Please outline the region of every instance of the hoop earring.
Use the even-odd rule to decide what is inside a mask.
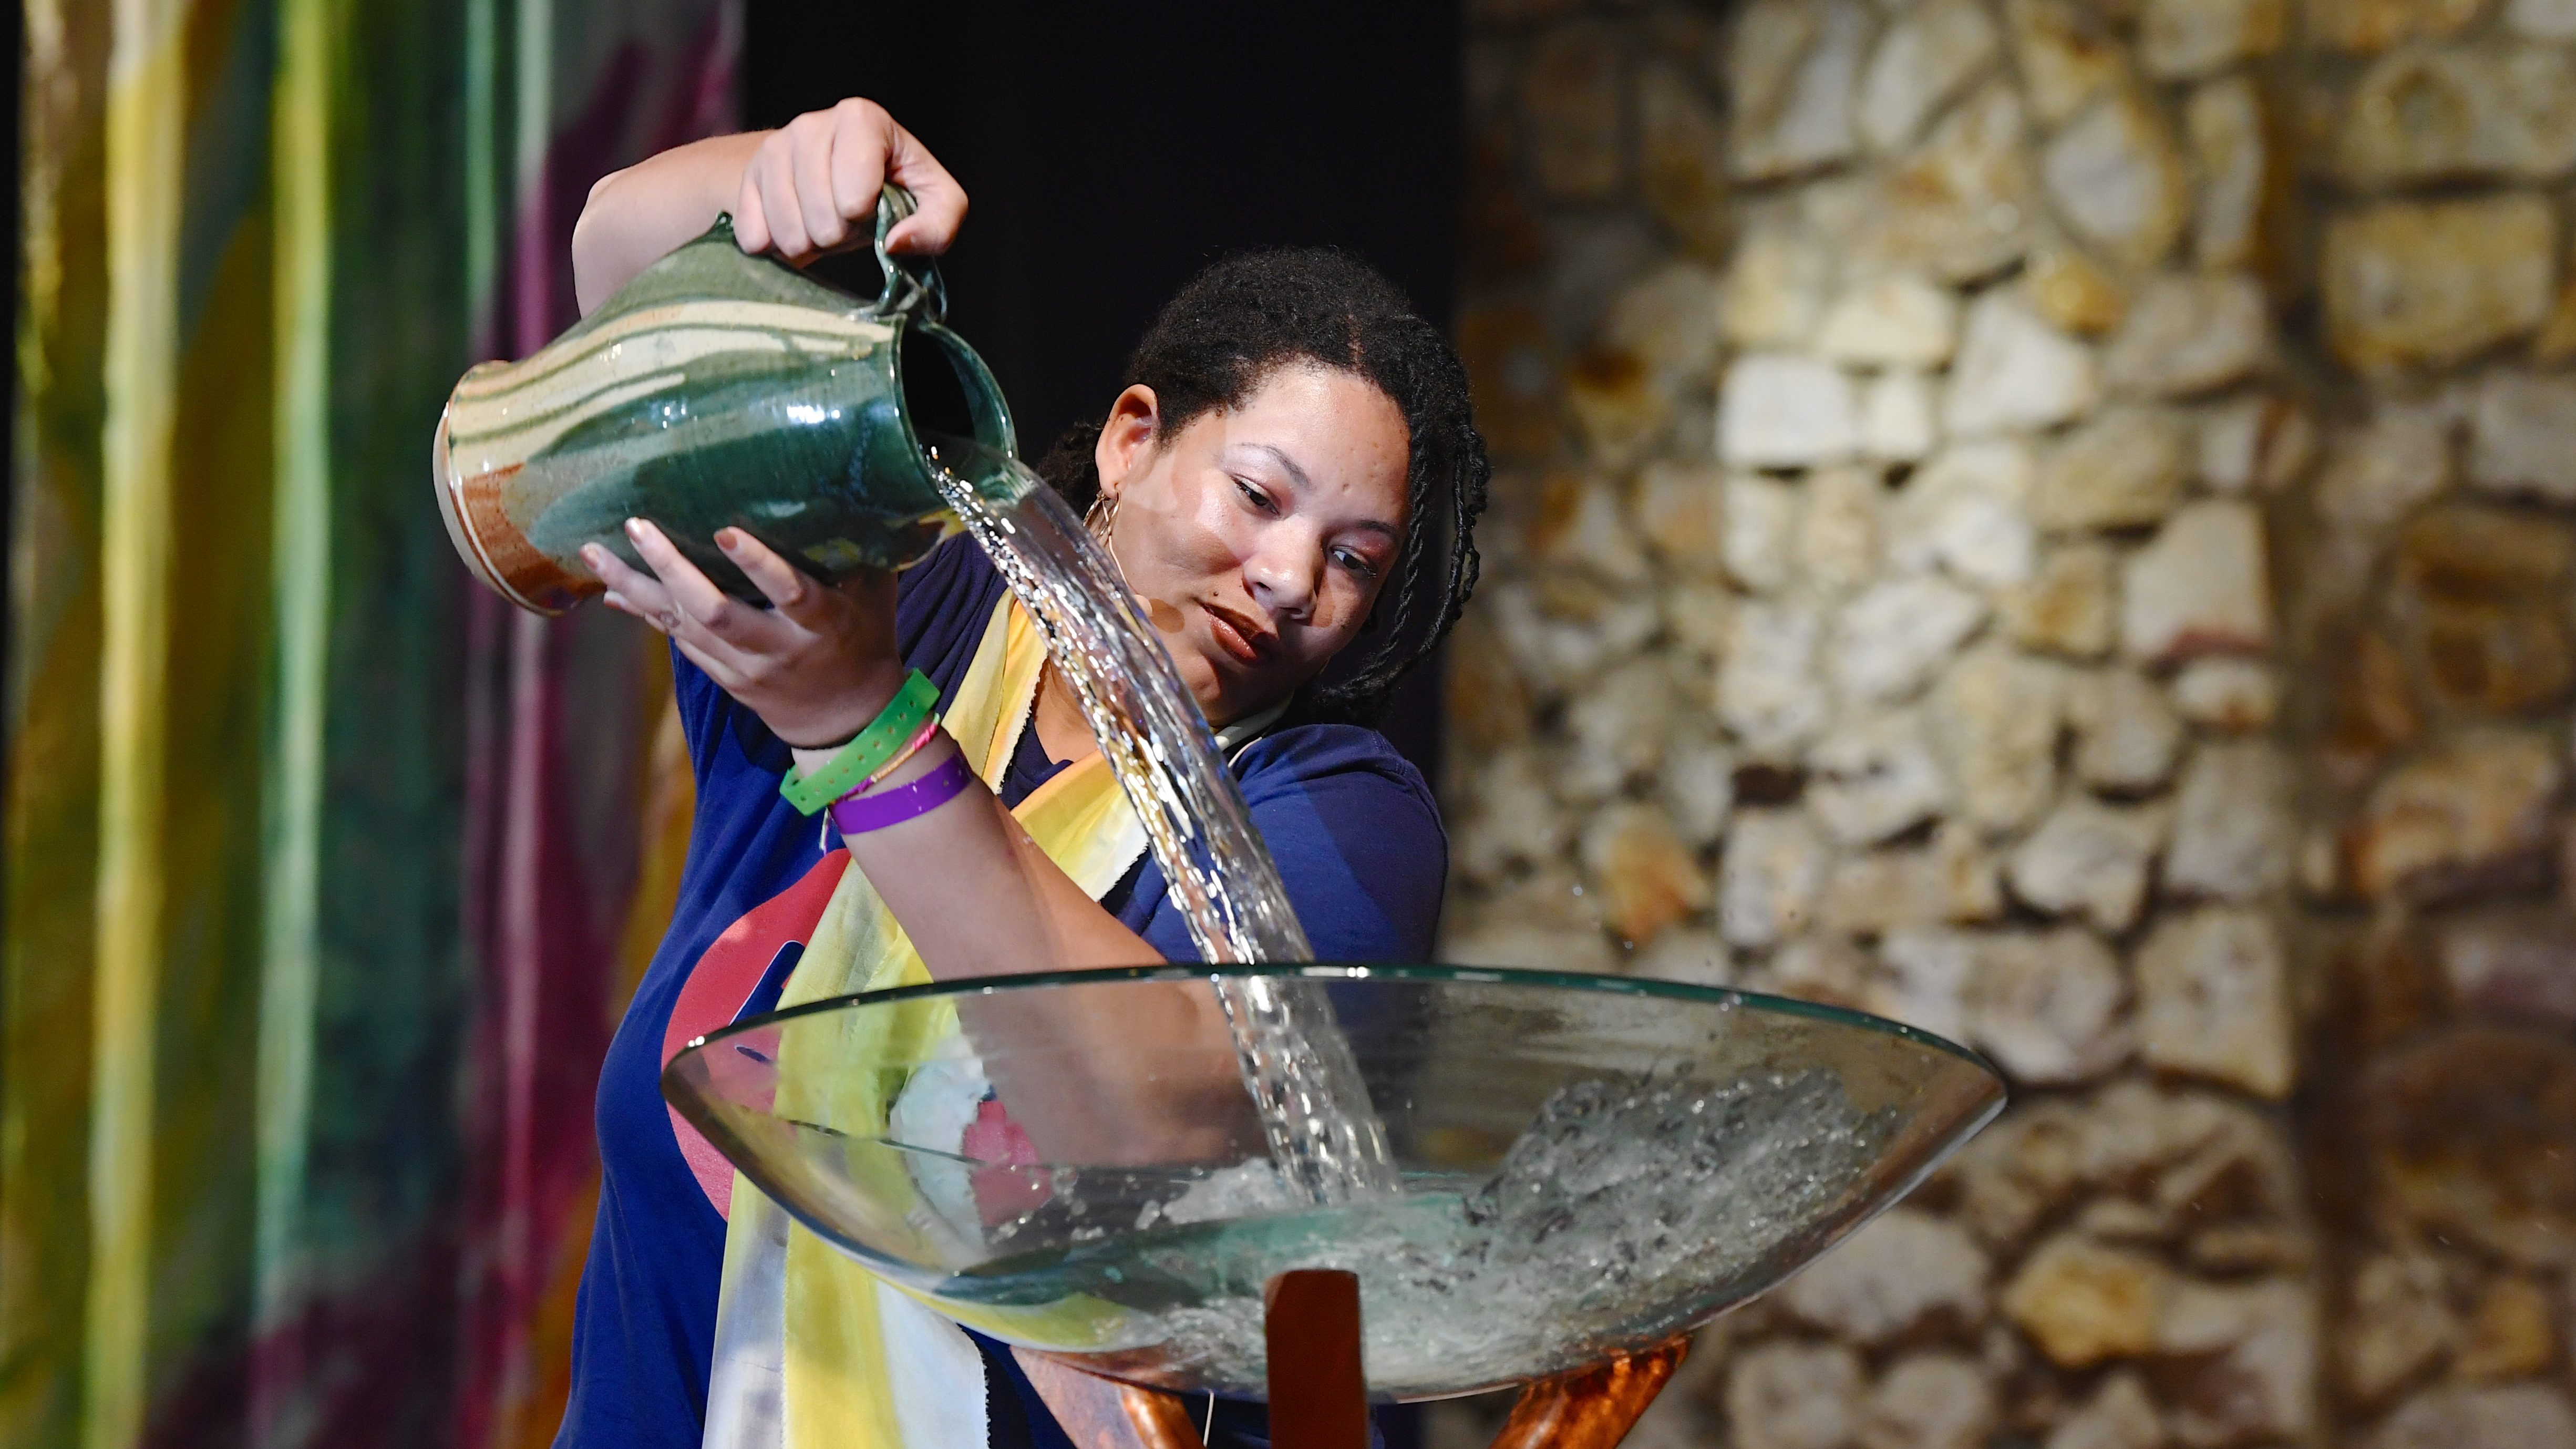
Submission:
[[[1085,528],[1104,549],[1109,547],[1117,508],[1117,499],[1103,491],[1097,494],[1085,513],[1083,521]]]

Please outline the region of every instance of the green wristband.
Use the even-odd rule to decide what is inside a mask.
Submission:
[[[780,794],[804,815],[813,815],[861,785],[885,764],[918,730],[931,713],[938,699],[937,685],[917,669],[911,672],[904,686],[872,722],[810,777],[792,766],[781,783]]]

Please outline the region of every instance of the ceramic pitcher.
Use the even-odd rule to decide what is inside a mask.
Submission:
[[[886,282],[879,298],[865,302],[736,245],[730,217],[645,270],[600,308],[528,359],[476,365],[454,389],[435,433],[433,461],[437,495],[451,539],[472,573],[516,605],[555,615],[604,588],[578,558],[582,544],[596,542],[641,567],[621,525],[629,516],[649,519],[726,591],[756,601],[759,592],[712,544],[726,525],[744,529],[814,576],[834,582],[864,567],[900,568],[916,561],[957,524],[934,487],[906,399],[902,341],[907,327],[936,345],[958,377],[977,443],[1010,454],[1016,447],[1005,401],[983,361],[940,321],[945,295],[934,266],[885,252],[886,233],[913,209],[909,193],[887,187],[876,217],[876,251]]]

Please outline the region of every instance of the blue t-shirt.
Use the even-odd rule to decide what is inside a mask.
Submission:
[[[800,814],[777,793],[792,752],[756,718],[674,650],[677,699],[697,781],[696,813],[673,920],[609,1047],[595,1100],[603,1170],[601,1196],[575,1315],[571,1394],[557,1449],[697,1449],[701,1441],[726,1222],[713,1201],[719,1179],[700,1143],[686,1149],[658,1087],[669,1049],[729,1021],[771,1009],[836,875],[816,820]],[[1339,724],[1280,728],[1239,752],[1232,766],[1319,960],[1428,960],[1446,871],[1446,841],[1426,782],[1376,731]],[[897,641],[903,659],[938,683],[944,709],[963,677],[1006,584],[981,551],[961,536],[902,576]],[[1169,960],[1200,959],[1157,866],[1146,858],[1101,903]],[[1068,1444],[1008,1357],[985,1346],[993,1443],[1050,1449]],[[1057,769],[1026,728],[1001,794],[1013,806]],[[766,959],[738,957],[743,941],[777,942]]]

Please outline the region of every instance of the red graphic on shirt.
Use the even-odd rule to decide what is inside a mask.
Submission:
[[[761,987],[786,950],[800,951],[810,940],[850,859],[845,849],[825,854],[796,884],[741,916],[706,949],[683,983],[667,1025],[661,1059],[664,1067],[692,1041],[734,1023]],[[728,1216],[734,1167],[675,1109],[668,1109],[678,1148],[718,1214]]]
[[[998,1100],[987,1099],[979,1104],[977,1117],[964,1131],[959,1154],[982,1165],[970,1172],[970,1185],[982,1220],[988,1227],[1012,1220],[1044,1204],[1054,1194],[1049,1174],[1038,1168],[1039,1156],[1027,1132],[1009,1116]]]
[[[666,1066],[688,1043],[737,1022],[767,982],[773,1003],[780,980],[809,943],[850,860],[845,849],[824,855],[798,883],[740,917],[705,950],[680,988],[665,1034],[661,1061]],[[969,1178],[981,1217],[988,1225],[1015,1219],[1053,1197],[1052,1183],[1026,1131],[994,1100],[987,1099],[965,1130],[959,1154],[979,1164]],[[679,1149],[712,1206],[728,1220],[734,1166],[674,1109],[666,1108]]]

